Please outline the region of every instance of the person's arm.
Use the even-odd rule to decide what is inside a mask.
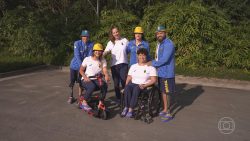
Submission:
[[[147,87],[151,86],[156,83],[157,79],[157,72],[155,68],[153,67],[148,67],[148,69],[150,72],[150,79],[144,84],[139,85],[140,88],[143,89]]]
[[[128,75],[126,81],[126,86],[130,81],[131,83],[132,77],[131,75]]]
[[[110,83],[110,77],[109,76],[107,67],[103,67],[103,73],[105,77],[105,79],[107,83]]]
[[[145,44],[145,48],[147,49],[148,53],[147,57],[147,61],[151,61],[152,59],[150,55],[150,50],[149,43],[147,41]]]
[[[94,43],[91,42],[89,46],[87,58],[89,56],[92,56],[93,52],[93,49]]]
[[[131,44],[130,41],[126,47],[126,52],[128,55],[131,51],[131,47],[130,49]]]
[[[80,66],[82,62],[80,52],[80,48],[77,44],[77,42],[75,42],[74,45],[74,56],[76,59],[79,66]]]
[[[152,66],[156,67],[156,68],[161,66],[168,62],[171,56],[172,54],[173,56],[174,50],[174,45],[172,44],[167,44],[163,50],[163,56],[159,58],[158,56],[158,61],[154,60],[152,62]]]
[[[103,53],[103,57],[104,57],[111,52],[112,46],[114,46],[114,44],[110,41],[109,41]]]
[[[149,79],[148,83],[144,84],[140,84],[139,86],[142,90],[143,89],[147,87],[151,86],[156,83],[157,79],[157,76],[150,76],[150,81]]]
[[[79,73],[81,74],[85,82],[90,81],[91,81],[89,77],[86,76],[85,71],[87,67],[87,62],[88,62],[87,58],[85,58],[82,63],[80,67]]]
[[[87,81],[91,81],[85,74],[84,72],[86,68],[86,67],[81,65],[80,67],[80,71],[79,71],[85,82],[86,81],[87,83]]]

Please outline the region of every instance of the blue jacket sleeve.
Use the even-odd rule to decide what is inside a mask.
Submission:
[[[92,56],[94,43],[91,43],[90,45],[90,49],[88,53],[88,56]]]
[[[82,62],[81,61],[80,49],[80,45],[79,47],[76,41],[74,44],[74,56],[76,59],[79,66],[80,66]]]
[[[126,53],[129,54],[131,52],[131,48],[130,45],[131,47],[131,42],[129,42],[126,49]]]
[[[146,42],[145,47],[146,48],[148,52],[147,59],[149,61],[151,61],[150,50],[149,44],[150,43]]]
[[[166,44],[166,46],[164,48],[162,54],[163,52],[163,56],[159,58],[158,57],[158,61],[154,60],[152,62],[152,66],[156,67],[156,68],[161,66],[168,62],[171,56],[174,52],[175,51],[174,49],[174,45],[172,44]]]

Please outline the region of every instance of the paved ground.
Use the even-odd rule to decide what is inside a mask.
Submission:
[[[154,118],[154,122],[148,125],[143,122],[130,119],[123,119],[119,117],[118,112],[119,108],[112,102],[115,94],[111,91],[108,95],[107,102],[112,113],[111,118],[106,121],[94,118],[81,111],[74,106],[66,103],[69,92],[67,85],[68,81],[68,73],[57,70],[50,70],[30,74],[10,79],[8,78],[0,79],[0,141],[50,141],[89,140],[94,141],[98,140],[115,141],[119,140],[132,141],[134,140],[139,141],[177,140],[190,140],[194,141],[207,140],[223,140],[246,141],[250,140],[250,108],[249,104],[250,98],[250,91],[210,87],[205,87],[196,85],[178,84],[178,98],[180,103],[176,109],[175,119],[168,123],[162,123],[159,117]],[[218,121],[224,117],[231,117],[235,123],[235,129],[233,133],[226,135],[221,133],[218,129]],[[229,129],[230,123],[224,123],[224,129]]]

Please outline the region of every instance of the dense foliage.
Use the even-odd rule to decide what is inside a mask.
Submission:
[[[146,39],[150,42],[151,50],[154,55],[155,47],[155,30],[158,24],[162,24],[167,27],[169,38],[173,40],[176,46],[176,54],[177,66],[194,68],[213,67],[235,68],[249,70],[250,66],[250,2],[247,0],[241,0],[237,1],[231,0],[198,0],[194,1],[188,0],[126,0],[122,1],[114,0],[36,0],[22,0],[18,1],[10,0],[0,0],[0,56],[17,56],[27,58],[39,58],[48,64],[54,64],[67,65],[72,56],[74,40],[78,40],[81,29],[88,29],[91,33],[91,40],[105,44],[107,43],[109,29],[111,25],[116,25],[120,27],[124,37],[131,39],[133,35],[132,33],[135,26],[140,25],[144,27]],[[99,14],[96,8],[97,2],[99,2]]]

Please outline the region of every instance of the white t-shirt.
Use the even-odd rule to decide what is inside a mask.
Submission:
[[[94,60],[93,61],[92,56],[88,56],[90,57],[87,57],[83,60],[82,65],[84,67],[86,67],[85,75],[89,77],[90,76],[94,76],[99,73],[101,73],[102,69],[103,68],[107,66],[107,63],[105,59],[104,58],[100,61],[98,60]]]
[[[132,83],[137,84],[144,84],[148,83],[149,80],[150,82],[150,77],[153,76],[157,76],[157,72],[155,68],[152,66],[146,66],[148,65],[141,66],[137,63],[133,65],[132,65],[129,70],[128,75],[130,75],[132,78]]]
[[[157,48],[155,54],[155,60],[158,61],[158,54],[160,43],[157,43]]]
[[[108,52],[111,51],[111,55],[112,57],[111,62],[111,66],[119,64],[124,63],[128,64],[128,60],[126,50],[128,44],[128,40],[125,38],[123,38],[120,40],[115,41],[115,44],[112,43],[114,42],[109,41],[106,47],[104,52]]]

